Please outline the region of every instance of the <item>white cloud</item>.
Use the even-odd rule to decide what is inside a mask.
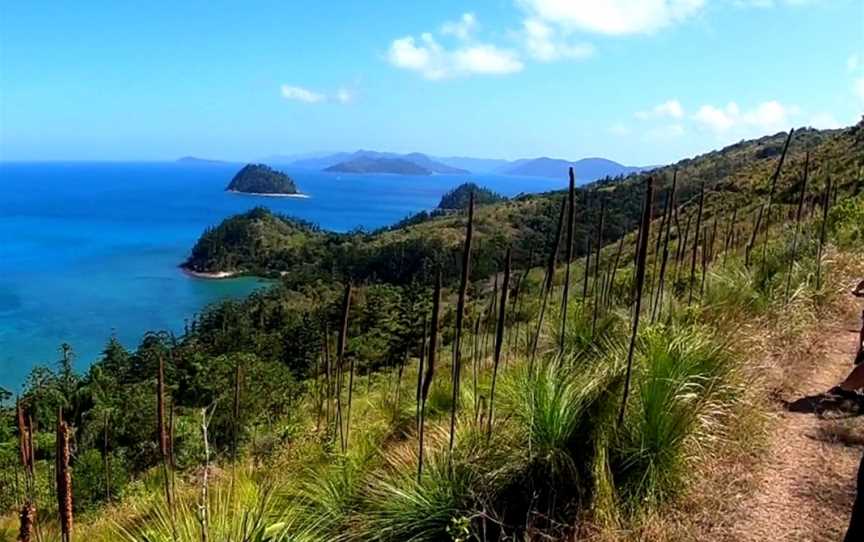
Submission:
[[[477,45],[453,51],[452,56],[456,73],[504,74],[517,72],[523,70],[523,64],[514,54],[500,49],[492,45]]]
[[[502,49],[490,44],[479,43],[461,46],[450,50],[445,48],[429,33],[423,33],[418,41],[412,36],[396,39],[391,43],[388,53],[389,62],[397,67],[418,72],[427,79],[434,80],[477,74],[488,74],[502,75],[521,71],[524,65],[514,52]]]
[[[441,34],[446,35],[452,35],[462,40],[467,40],[477,27],[476,16],[472,13],[468,12],[463,14],[459,21],[454,22],[450,21],[444,23],[441,28]]]
[[[747,128],[756,129],[762,133],[786,128],[790,121],[790,116],[798,113],[798,108],[793,106],[785,106],[779,102],[772,100],[760,104],[750,110],[742,110],[734,101],[721,108],[710,105],[704,105],[693,115],[693,119],[706,128],[717,133],[725,133],[735,129]]]
[[[855,72],[861,64],[861,59],[859,54],[855,53],[850,56],[847,61],[847,70],[850,72]]]
[[[666,118],[681,119],[684,115],[684,111],[679,101],[675,99],[671,99],[658,105],[647,111],[640,111],[635,114],[636,118],[643,120],[654,118]]]
[[[705,0],[608,0],[604,1],[590,0],[516,0],[528,12],[530,17],[535,18],[564,27],[603,34],[614,35],[621,35],[649,33],[682,21],[698,13],[705,4]]]
[[[299,86],[283,84],[280,88],[280,92],[283,98],[290,100],[311,104],[322,103],[330,101],[335,101],[342,104],[347,104],[353,101],[353,93],[344,87],[337,90],[333,96],[318,92]]]
[[[287,85],[281,85],[281,94],[286,99],[300,101],[306,103],[317,103],[326,101],[326,96],[322,94],[314,92],[303,87]]]
[[[562,59],[583,59],[592,55],[594,51],[592,44],[582,43],[577,44],[568,42],[565,36],[561,36],[562,32],[536,18],[528,18],[523,21],[523,34],[524,46],[531,57],[542,62],[549,62]]]

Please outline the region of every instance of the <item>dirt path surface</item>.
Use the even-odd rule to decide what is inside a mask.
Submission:
[[[837,384],[851,370],[860,323],[850,313],[824,323],[804,352],[796,353],[792,373],[776,393],[772,415],[777,417],[771,424],[773,428],[765,458],[759,463],[754,491],[743,496],[737,507],[737,518],[732,529],[733,539],[745,541],[841,541],[845,532],[854,496],[857,468],[864,449],[864,417],[851,417],[828,413],[822,416],[809,412],[791,412],[788,404],[824,392]]]

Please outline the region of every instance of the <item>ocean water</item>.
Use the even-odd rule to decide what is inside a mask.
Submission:
[[[308,198],[269,198],[226,193],[223,189],[242,164],[224,164],[72,162],[68,163],[0,163],[0,386],[17,391],[34,364],[56,364],[59,344],[69,342],[76,353],[76,366],[82,371],[96,359],[112,333],[127,347],[134,347],[147,330],[182,331],[185,320],[210,303],[226,298],[244,296],[267,283],[252,277],[216,281],[191,278],[178,268],[204,228],[218,223],[224,218],[259,205],[308,220],[330,230],[347,231],[357,227],[373,228],[388,225],[418,210],[434,208],[443,193],[469,179],[509,196],[524,192],[538,192],[565,187],[566,180],[487,175],[449,176],[337,175],[311,171],[288,171]]]

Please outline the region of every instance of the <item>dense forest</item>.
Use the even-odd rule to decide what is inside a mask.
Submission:
[[[830,300],[828,251],[859,251],[864,238],[864,199],[861,175],[864,122],[842,131],[802,130],[741,143],[660,169],[563,191],[477,205],[374,232],[332,233],[259,207],[205,231],[185,265],[199,271],[227,270],[273,276],[277,283],[243,300],[218,303],[191,317],[180,335],[154,330],[132,350],[109,337],[103,355],[82,374],[73,371],[74,347],[61,345],[56,366],[36,366],[17,400],[4,396],[0,428],[0,510],[19,512],[37,504],[48,522],[68,466],[75,514],[97,513],[108,503],[121,509],[98,540],[221,540],[485,540],[573,535],[581,520],[614,527],[684,491],[690,467],[726,432],[745,375],[730,340],[743,318],[762,318]],[[75,435],[71,454],[62,447],[70,427]]]
[[[292,179],[284,173],[273,169],[266,165],[260,164],[247,164],[231,180],[226,190],[245,193],[260,194],[294,194],[298,193],[296,185]]]
[[[468,208],[470,197],[473,193],[474,200],[474,204],[478,206],[501,202],[507,199],[502,196],[487,188],[479,186],[471,181],[460,185],[444,194],[436,208],[440,210],[464,210]]]

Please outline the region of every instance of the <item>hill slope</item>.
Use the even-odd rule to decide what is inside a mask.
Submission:
[[[659,216],[671,185],[673,169],[678,171],[677,203],[682,206],[682,220],[694,210],[693,202],[703,182],[706,188],[705,225],[714,220],[726,220],[736,208],[740,221],[766,195],[786,134],[779,133],[754,140],[746,141],[651,171],[632,174],[620,180],[608,178],[578,189],[576,194],[577,214],[574,225],[575,255],[584,254],[590,239],[595,238],[601,206],[605,206],[603,244],[612,243],[635,228],[639,218],[645,176],[655,175],[655,216]],[[445,281],[458,277],[458,262],[442,256],[459,250],[465,222],[464,213],[443,215],[427,214],[372,233],[328,234],[326,244],[311,235],[310,240],[317,248],[306,252],[307,260],[286,262],[279,251],[251,253],[247,250],[235,252],[234,245],[209,244],[195,249],[197,271],[226,271],[215,266],[215,262],[229,257],[236,267],[249,271],[273,273],[297,268],[326,270],[339,276],[351,276],[359,280],[374,277],[385,282],[404,283],[417,278],[429,278],[429,266],[437,262],[443,264]],[[525,195],[499,203],[478,207],[475,218],[476,263],[471,266],[474,279],[494,273],[505,247],[512,246],[514,267],[525,267],[538,261],[532,255],[547,252],[553,241],[555,227],[564,192]],[[795,132],[774,201],[793,204],[806,150],[811,152],[811,188],[816,195],[829,174],[846,186],[857,179],[860,157],[864,155],[864,128],[859,124],[843,130],[823,130],[803,129]],[[277,229],[272,237],[278,240],[280,236]]]

